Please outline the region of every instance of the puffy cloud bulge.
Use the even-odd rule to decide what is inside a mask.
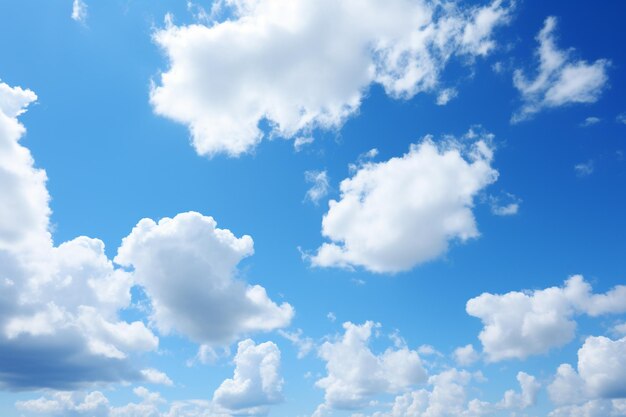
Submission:
[[[173,330],[202,343],[231,343],[236,337],[257,331],[266,331],[287,325],[293,315],[293,308],[285,303],[278,307],[269,299],[263,287],[248,285],[236,277],[236,266],[241,258],[252,254],[252,240],[248,235],[238,239],[228,230],[216,228],[214,219],[195,213],[186,213],[157,223],[148,219],[141,220],[119,249],[118,262],[135,270],[121,269],[106,257],[103,241],[83,236],[54,246],[50,230],[50,210],[45,171],[36,167],[30,151],[18,142],[26,130],[17,118],[38,97],[31,91],[0,83],[0,193],[3,197],[0,201],[0,386],[7,389],[74,388],[86,383],[131,380],[169,380],[153,370],[138,370],[133,365],[133,355],[157,349],[159,342],[157,335],[142,321],[128,322],[120,319],[119,312],[131,305],[131,287],[142,285],[150,297],[155,324],[164,333]]]
[[[439,75],[452,56],[463,57],[467,61],[490,52],[496,46],[491,36],[497,26],[508,22],[511,7],[499,0],[483,6],[462,7],[454,2],[443,3],[420,0],[290,0],[267,1],[255,0],[227,0],[218,3],[230,9],[231,17],[210,26],[196,24],[177,26],[169,22],[154,34],[154,39],[168,58],[169,67],[152,87],[151,102],[156,113],[188,126],[194,147],[199,154],[209,156],[220,153],[236,156],[253,149],[265,136],[258,124],[264,120],[269,122],[272,136],[294,138],[315,128],[330,129],[340,127],[346,118],[358,110],[366,90],[373,83],[382,85],[388,95],[397,98],[409,98],[420,92],[439,89]]]

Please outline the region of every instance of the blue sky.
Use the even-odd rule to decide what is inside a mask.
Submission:
[[[622,45],[626,6],[619,2],[457,1],[442,4],[420,0],[174,1],[2,1],[0,7],[0,220],[0,413],[4,416],[117,416],[168,417],[266,415],[279,417],[626,416],[626,187],[626,53]]]

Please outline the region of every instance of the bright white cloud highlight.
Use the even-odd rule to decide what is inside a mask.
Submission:
[[[593,294],[591,286],[579,274],[568,279],[563,287],[553,287],[541,290],[518,292],[514,291],[501,295],[485,293],[468,301],[466,308],[468,314],[481,319],[484,326],[479,336],[483,346],[483,350],[488,360],[493,362],[511,358],[524,359],[531,355],[542,354],[553,348],[562,346],[571,341],[575,335],[576,323],[572,318],[576,315],[585,314],[596,317],[605,314],[626,312],[626,286],[617,286],[603,294]]]
[[[512,116],[512,122],[518,122],[529,118],[534,114],[546,108],[553,108],[576,103],[593,103],[597,101],[608,83],[608,77],[607,72],[611,62],[602,58],[590,64],[583,60],[576,60],[573,56],[573,50],[560,50],[556,44],[555,33],[557,22],[556,17],[547,17],[544,26],[537,36],[539,47],[536,53],[539,60],[539,66],[535,80],[528,80],[521,69],[517,69],[514,73],[513,83],[522,96],[523,104],[520,110]]]
[[[380,354],[376,354],[368,347],[373,328],[381,326],[369,321],[360,326],[347,322],[342,325],[346,333],[338,340],[325,342],[319,349],[318,355],[326,362],[327,375],[316,382],[317,387],[324,389],[325,393],[325,402],[322,407],[338,409],[356,409],[367,403],[373,396],[383,393],[395,393],[407,388],[416,383],[424,382],[426,378],[426,372],[423,367],[418,353],[403,346],[395,349],[389,348]]]
[[[451,241],[463,241],[480,236],[472,210],[475,196],[498,178],[498,172],[492,168],[493,150],[489,144],[491,134],[469,145],[453,140],[437,144],[429,137],[410,147],[409,153],[380,163],[365,162],[351,178],[343,180],[340,185],[341,199],[329,201],[329,209],[322,220],[322,234],[333,242],[324,243],[310,259],[313,266],[328,267],[349,267],[360,266],[374,272],[390,273],[408,270],[418,264],[437,258],[446,252]]]
[[[272,136],[291,138],[306,135],[315,128],[331,129],[340,127],[359,107],[367,88],[373,83],[379,83],[391,97],[409,98],[420,92],[435,90],[438,86],[439,74],[452,57],[471,58],[488,54],[496,46],[492,36],[495,28],[508,22],[511,8],[499,0],[482,7],[463,7],[457,4],[441,4],[419,0],[261,0],[239,1],[228,0],[218,3],[231,7],[232,18],[209,26],[198,24],[174,26],[169,18],[165,27],[154,34],[154,39],[168,58],[169,66],[152,89],[151,102],[156,113],[188,126],[194,147],[199,154],[211,156],[220,153],[236,156],[253,149],[265,136],[258,123],[269,121]]]
[[[200,343],[210,344],[228,344],[241,335],[259,331],[268,331],[287,326],[294,314],[293,308],[287,303],[277,305],[268,297],[265,289],[258,285],[249,285],[237,277],[237,264],[244,258],[253,254],[253,239],[246,235],[238,238],[226,229],[218,229],[215,219],[193,212],[162,219],[157,223],[150,219],[143,219],[123,241],[115,261],[121,265],[134,268],[134,276],[137,282],[144,287],[152,303],[153,311],[152,318],[161,332],[166,333],[173,331],[181,333]]]
[[[256,345],[252,340],[248,339],[238,343],[237,353],[234,359],[235,367],[233,378],[225,380],[214,393],[213,402],[217,405],[229,411],[234,411],[238,414],[258,414],[262,412],[261,407],[277,403],[282,401],[282,390],[283,380],[279,373],[280,363],[280,351],[274,343],[267,342]]]
[[[480,357],[479,353],[474,349],[473,345],[469,344],[468,345],[461,347],[456,348],[453,353],[453,356],[456,363],[461,366],[469,366],[476,362]]]

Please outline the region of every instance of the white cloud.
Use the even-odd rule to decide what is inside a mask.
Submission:
[[[616,122],[623,124],[626,124],[626,112],[619,114],[616,118]]]
[[[296,138],[295,139],[293,144],[295,152],[300,152],[304,147],[314,142],[314,138],[310,136],[301,136]]]
[[[492,35],[495,28],[508,22],[511,9],[498,0],[480,8],[418,0],[319,0],[237,1],[227,0],[219,3],[231,7],[232,18],[209,26],[198,24],[175,27],[169,18],[165,27],[154,34],[154,39],[168,57],[169,66],[151,92],[151,102],[156,113],[188,126],[194,147],[199,154],[211,156],[217,153],[226,153],[233,156],[252,150],[265,136],[258,123],[267,120],[271,128],[270,136],[305,137],[315,128],[330,129],[340,127],[346,119],[357,111],[368,88],[372,83],[381,84],[389,96],[407,99],[420,92],[436,90],[439,74],[452,57],[471,58],[488,54],[495,46]]]
[[[475,196],[482,190],[497,179],[498,173],[492,166],[493,150],[488,143],[492,135],[488,135],[466,147],[454,139],[438,145],[429,137],[410,147],[409,153],[380,163],[365,162],[352,177],[342,181],[340,185],[341,195],[339,201],[331,200],[322,223],[322,234],[333,242],[324,243],[310,259],[313,265],[324,267],[344,267],[361,266],[373,272],[396,272],[410,269],[416,265],[436,258],[445,253],[451,241],[465,241],[479,235],[472,209]]]
[[[448,102],[457,97],[458,93],[458,91],[454,88],[447,88],[440,91],[438,96],[437,97],[436,104],[440,106],[445,106]]]
[[[506,391],[500,405],[503,409],[525,409],[535,404],[537,396],[541,386],[539,382],[537,382],[535,377],[523,372],[519,372],[517,375],[517,379],[520,385],[521,391],[519,393],[512,390]]]
[[[310,353],[315,347],[315,343],[312,338],[308,337],[303,337],[303,332],[301,329],[297,329],[297,330],[293,332],[289,332],[281,330],[278,331],[280,335],[284,337],[295,345],[298,349],[297,357],[300,359],[304,357]]]
[[[573,316],[581,314],[596,316],[605,314],[626,312],[626,286],[618,286],[603,294],[593,294],[591,286],[579,274],[568,279],[563,287],[553,287],[541,290],[508,293],[503,295],[485,293],[468,301],[466,308],[468,314],[481,319],[484,326],[479,336],[488,361],[497,361],[514,358],[523,359],[531,355],[541,354],[570,342],[574,337],[576,326]]]
[[[228,344],[241,335],[259,331],[268,331],[287,326],[294,314],[293,308],[287,303],[277,305],[268,297],[265,289],[258,285],[248,285],[237,277],[237,264],[244,258],[253,254],[253,242],[250,236],[236,237],[228,229],[219,229],[214,219],[194,212],[178,214],[173,218],[163,218],[157,223],[150,219],[143,219],[123,241],[115,260],[118,264],[135,268],[133,273],[138,284],[142,285],[152,302],[153,312],[151,317],[161,332],[166,334],[173,330],[183,334],[197,342],[212,345]]]
[[[511,216],[517,214],[522,200],[514,195],[509,193],[505,193],[504,196],[499,197],[493,196],[489,196],[487,199],[490,205],[491,210],[492,214],[499,216]]]
[[[469,344],[468,345],[461,347],[456,348],[453,354],[456,363],[461,366],[469,366],[476,362],[480,357],[479,353],[474,349],[473,345]]]
[[[417,352],[409,349],[405,346],[394,349],[389,347],[382,353],[377,355],[370,350],[369,345],[372,329],[381,326],[369,321],[360,326],[347,322],[343,324],[345,331],[343,337],[336,341],[327,341],[319,349],[319,355],[326,363],[327,375],[316,382],[316,386],[325,390],[325,399],[324,408],[343,409],[355,409],[364,405],[375,395],[383,393],[396,393],[426,379],[426,372],[423,367],[421,360]]]
[[[594,171],[594,164],[592,160],[590,160],[584,163],[580,163],[574,166],[574,170],[575,170],[577,176],[581,177],[585,177],[591,175]]]
[[[597,337],[588,337],[578,353],[578,370],[581,377],[586,383],[587,388],[592,396],[602,398],[626,398],[626,359],[626,337],[616,340],[612,340],[602,336]]]
[[[74,20],[81,23],[85,23],[87,16],[87,11],[88,5],[82,0],[74,0],[73,3],[71,18]]]
[[[133,284],[131,275],[115,267],[105,254],[103,241],[82,236],[54,247],[50,231],[50,212],[45,170],[34,168],[34,161],[28,149],[20,145],[19,141],[26,131],[17,118],[37,96],[31,91],[0,83],[0,196],[0,319],[0,357],[13,359],[0,362],[0,386],[13,389],[52,388],[72,388],[87,382],[114,381],[143,378],[129,359],[131,352],[155,350],[159,339],[140,321],[129,323],[119,319],[117,311],[128,306],[131,300],[130,289]]]
[[[239,342],[237,353],[234,360],[236,366],[233,378],[225,380],[216,390],[213,397],[213,403],[229,411],[247,414],[258,414],[263,412],[262,407],[283,401],[282,390],[283,380],[279,374],[280,362],[280,351],[274,343],[267,342],[256,345],[251,339]]]
[[[166,385],[167,386],[172,386],[173,382],[165,373],[156,369],[148,368],[141,370],[141,373],[147,382],[154,384]]]
[[[328,176],[327,171],[305,171],[305,179],[307,183],[313,184],[306,194],[306,199],[317,205],[321,199],[323,199],[328,194],[329,188],[329,180]]]
[[[513,122],[518,122],[529,118],[534,114],[546,108],[552,108],[574,103],[596,103],[607,84],[608,80],[607,71],[611,63],[605,59],[600,59],[590,64],[583,60],[577,60],[572,57],[574,50],[561,50],[557,48],[554,34],[558,20],[554,17],[547,17],[543,28],[537,36],[539,47],[536,53],[539,59],[539,68],[536,78],[531,81],[527,79],[522,70],[518,69],[514,72],[514,85],[522,95],[523,107],[511,117]]]
[[[601,119],[597,117],[591,116],[589,117],[587,117],[581,124],[582,127],[587,127],[595,125],[601,122]]]

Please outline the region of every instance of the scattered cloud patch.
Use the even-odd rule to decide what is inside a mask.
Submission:
[[[293,144],[295,152],[300,152],[305,147],[308,145],[312,144],[314,142],[314,138],[310,136],[300,136],[296,138],[295,139]]]
[[[562,50],[557,48],[555,33],[557,22],[556,17],[547,17],[543,28],[537,36],[539,47],[536,52],[539,60],[539,66],[535,80],[529,80],[520,69],[515,70],[513,80],[515,86],[522,96],[523,106],[512,116],[512,122],[519,122],[530,118],[535,114],[546,108],[553,108],[576,103],[595,103],[608,84],[608,72],[610,61],[603,59],[599,59],[592,63],[582,60],[576,60],[573,56],[573,50]]]
[[[586,177],[590,175],[594,172],[594,164],[593,160],[590,160],[584,163],[580,163],[574,166],[574,169],[578,177]]]
[[[305,178],[306,182],[312,184],[311,188],[307,192],[305,198],[309,201],[318,206],[320,200],[327,196],[330,187],[329,182],[327,171],[305,171]]]
[[[301,329],[297,329],[296,331],[290,332],[279,330],[279,334],[294,344],[298,349],[297,357],[300,359],[308,355],[315,347],[315,343],[312,338],[307,337],[303,337],[303,332]]]
[[[251,151],[266,135],[258,125],[266,120],[272,128],[269,135],[290,138],[306,136],[314,129],[336,129],[357,111],[370,84],[381,84],[390,97],[408,99],[421,92],[437,90],[440,73],[452,58],[461,58],[465,63],[486,55],[495,48],[494,29],[509,22],[512,6],[501,0],[495,0],[481,7],[464,7],[457,3],[445,4],[415,0],[367,0],[356,2],[349,0],[282,0],[270,2],[255,0],[246,2],[230,1],[215,3],[230,8],[231,18],[208,26],[200,24],[175,26],[170,16],[164,28],[154,33],[154,40],[168,58],[169,67],[153,86],[150,99],[155,112],[187,126],[191,134],[193,146],[200,155],[212,156],[219,152],[234,156]]]
[[[322,224],[322,234],[333,242],[323,244],[310,259],[312,265],[322,267],[363,267],[373,272],[390,273],[408,270],[421,263],[437,258],[446,252],[451,241],[466,241],[479,235],[472,209],[475,196],[498,178],[498,172],[490,166],[493,159],[493,149],[490,144],[492,136],[487,135],[468,144],[451,139],[438,144],[429,136],[410,147],[409,153],[380,163],[366,162],[349,178],[340,183],[341,199],[329,201],[329,210],[324,216]]]
[[[597,117],[591,116],[592,117],[587,117],[581,124],[582,127],[587,127],[595,125],[601,122],[601,119]]]
[[[440,91],[437,97],[436,104],[440,106],[445,106],[448,102],[457,97],[458,93],[458,91],[454,88],[447,88]]]
[[[487,197],[490,207],[492,214],[499,216],[509,216],[517,214],[522,200],[516,196],[510,193],[506,193],[501,196],[494,196],[492,195]]]
[[[616,117],[616,121],[617,123],[626,124],[626,112],[622,113],[617,116]]]
[[[472,344],[468,344],[468,345],[461,347],[456,348],[453,354],[454,359],[456,363],[460,366],[470,366],[476,362],[480,359],[480,355],[474,348]]]

